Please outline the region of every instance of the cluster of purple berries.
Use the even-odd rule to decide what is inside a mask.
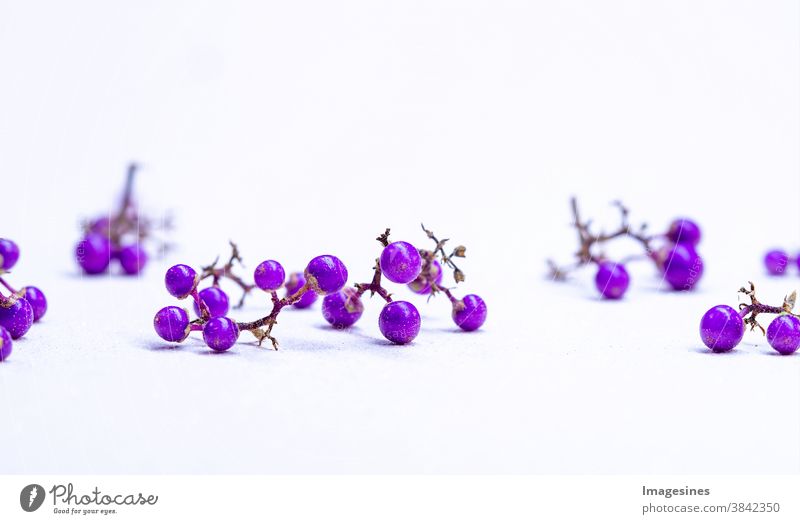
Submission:
[[[787,296],[780,307],[763,304],[755,297],[755,288],[751,281],[749,289],[743,287],[738,291],[750,297],[750,304],[739,304],[739,311],[727,305],[718,305],[708,310],[701,319],[700,328],[700,335],[704,344],[715,353],[727,352],[735,348],[743,338],[746,325],[750,325],[751,332],[756,326],[766,335],[769,345],[782,355],[791,355],[800,348],[800,315],[793,312],[796,300],[796,291]],[[766,330],[759,324],[756,318],[760,314],[773,314],[778,315],[771,322]]]
[[[619,203],[615,203],[622,213],[622,222],[618,229],[611,233],[592,233],[590,229],[591,221],[581,221],[576,201],[573,197],[571,202],[574,219],[573,225],[577,229],[580,245],[576,254],[577,260],[572,266],[560,267],[549,260],[551,277],[557,280],[564,280],[571,271],[591,264],[596,266],[595,286],[605,299],[621,299],[630,285],[630,277],[625,265],[627,261],[639,258],[648,258],[653,262],[664,280],[676,291],[691,291],[697,284],[703,273],[704,266],[702,257],[698,253],[696,247],[701,237],[700,227],[691,220],[684,218],[675,219],[665,233],[652,235],[647,233],[647,227],[645,223],[635,230],[628,223],[628,210]],[[643,248],[644,254],[620,260],[609,260],[602,251],[602,246],[609,241],[624,237],[631,238],[639,243]],[[654,245],[660,241],[660,245]]]
[[[800,269],[800,253],[797,257],[792,257],[785,251],[781,249],[773,249],[766,253],[763,260],[768,274],[777,276],[784,275],[790,265],[795,265],[799,271]]]
[[[45,314],[47,310],[47,301],[43,292],[35,286],[26,286],[17,291],[3,278],[16,264],[20,256],[20,250],[16,243],[10,240],[0,238],[0,283],[10,295],[6,296],[0,289],[0,361],[4,361],[12,353],[12,340],[18,339],[26,334],[34,322],[39,321]]]

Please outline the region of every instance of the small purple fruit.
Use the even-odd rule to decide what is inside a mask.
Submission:
[[[0,238],[0,269],[9,270],[17,263],[20,253],[19,248],[16,243],[10,240]]]
[[[703,261],[691,245],[687,244],[675,244],[669,251],[666,256],[664,262],[664,277],[674,290],[683,291],[687,291],[693,289],[701,277],[704,269]]]
[[[697,223],[691,220],[683,218],[678,218],[673,221],[668,229],[667,236],[674,244],[688,244],[694,246],[698,244],[701,238],[701,232]]]
[[[764,258],[764,263],[768,273],[771,275],[782,275],[784,274],[789,263],[789,256],[785,251],[776,249],[767,252]]]
[[[6,360],[10,355],[12,351],[13,347],[12,339],[9,332],[4,327],[0,326],[0,362]]]
[[[122,248],[118,256],[121,265],[125,273],[129,275],[135,275],[140,273],[147,263],[148,257],[146,252],[140,244],[132,244]]]
[[[321,255],[311,260],[304,271],[304,275],[314,291],[322,295],[326,295],[340,290],[345,284],[348,277],[348,273],[346,267],[337,257],[330,255]]]
[[[111,244],[108,237],[100,234],[90,233],[83,238],[78,244],[75,252],[77,262],[86,274],[93,275],[102,273],[106,271],[109,265],[111,258]]]
[[[26,286],[23,290],[24,294],[24,298],[28,301],[32,308],[34,317],[34,322],[38,321],[45,315],[48,306],[46,298],[43,292],[39,288],[32,286]]]
[[[286,296],[292,295],[306,284],[306,280],[304,274],[299,272],[291,273],[285,285],[286,289]],[[294,308],[303,309],[310,307],[317,299],[317,294],[312,290],[307,290],[298,301],[293,304]]]
[[[485,303],[482,298],[477,295],[470,294],[453,304],[452,317],[455,323],[464,331],[473,331],[478,329],[484,324],[487,314],[487,308]]]
[[[380,258],[380,266],[384,276],[393,282],[401,284],[407,284],[413,281],[419,276],[422,266],[422,260],[417,249],[408,242],[398,241],[390,244],[383,249]]]
[[[203,338],[206,343],[212,350],[220,352],[225,351],[234,345],[239,335],[239,329],[236,323],[228,317],[216,317],[209,320],[206,324],[203,330]]]
[[[209,311],[210,317],[223,317],[229,312],[229,299],[226,293],[220,288],[216,286],[211,286],[199,292],[200,299],[205,303]],[[193,303],[195,313],[199,316],[201,316],[201,312],[196,301]]]
[[[702,318],[700,326],[700,335],[703,342],[708,348],[715,352],[724,352],[732,350],[742,340],[744,333],[744,323],[741,317],[737,311],[731,307],[726,305],[718,305],[708,310]]]
[[[178,264],[168,269],[165,276],[165,284],[166,288],[171,295],[179,299],[183,299],[192,293],[198,283],[198,276],[194,269],[187,265],[182,264]]]
[[[767,332],[767,339],[771,347],[783,355],[789,355],[797,351],[800,346],[800,319],[790,314],[784,314],[775,318],[768,327]]]
[[[402,345],[410,342],[415,339],[420,330],[421,322],[419,312],[413,304],[403,301],[388,302],[382,310],[379,316],[379,328],[385,338],[394,343]]]
[[[254,279],[256,286],[265,291],[273,291],[278,289],[283,285],[285,277],[285,271],[281,264],[273,260],[267,260],[260,263],[256,268],[254,272]]]
[[[595,284],[597,289],[605,298],[612,299],[619,299],[624,295],[629,285],[630,278],[624,265],[609,261],[603,261],[598,265],[598,269],[595,278]]]
[[[34,314],[33,309],[28,301],[23,298],[18,298],[13,304],[7,307],[0,306],[0,326],[6,328],[13,339],[18,339],[27,333],[31,326],[34,320]]]
[[[420,273],[418,277],[408,284],[408,286],[414,293],[421,294],[429,294],[432,287],[431,278],[429,277],[433,277],[435,284],[440,285],[443,279],[443,272],[440,263],[436,260],[432,260],[428,276]]]
[[[109,216],[101,216],[92,221],[89,227],[89,232],[100,234],[107,237],[110,231],[111,227],[111,220]]]
[[[352,325],[361,317],[364,310],[363,303],[357,295],[357,291],[352,288],[345,288],[335,293],[330,294],[324,297],[322,307],[322,313],[327,322],[337,329],[343,329]]]
[[[154,327],[157,334],[163,339],[170,342],[182,342],[189,334],[189,318],[187,312],[182,308],[175,306],[167,306],[158,311],[154,319]]]

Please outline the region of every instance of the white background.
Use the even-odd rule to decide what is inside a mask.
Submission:
[[[23,251],[11,282],[41,286],[52,307],[0,367],[0,473],[428,473],[798,473],[800,464],[800,357],[773,357],[762,336],[749,333],[737,351],[724,356],[704,352],[696,330],[703,311],[718,303],[737,304],[736,288],[755,279],[764,301],[776,303],[800,282],[797,270],[784,280],[765,278],[759,258],[773,244],[800,251],[800,99],[798,7],[794,2],[428,2],[286,2],[267,5],[142,2],[0,3],[0,236],[16,239]],[[424,330],[412,346],[387,346],[376,328],[377,298],[351,334],[328,331],[318,310],[288,311],[276,328],[282,351],[258,351],[246,336],[226,355],[211,355],[197,339],[170,350],[152,332],[152,314],[174,301],[162,287],[163,270],[175,262],[203,265],[224,252],[228,238],[239,241],[250,272],[261,259],[274,258],[297,270],[317,254],[333,253],[345,260],[353,280],[366,281],[380,246],[372,239],[385,227],[392,227],[396,238],[424,244],[419,221],[468,248],[460,294],[477,291],[490,305],[486,328],[472,335],[456,332],[441,298],[421,307]],[[588,273],[565,285],[544,279],[546,257],[567,261],[575,248],[568,209],[569,194],[581,196],[585,213],[612,229],[616,218],[607,203],[619,197],[629,203],[634,221],[646,220],[659,231],[676,215],[691,215],[703,226],[706,275],[697,294],[666,293],[648,266],[632,268],[633,284],[624,302],[598,301]],[[174,213],[177,250],[151,265],[142,278],[82,278],[71,259],[80,219],[111,208],[131,158],[145,165],[136,188],[145,211]],[[238,317],[261,317],[266,300],[258,296]]]

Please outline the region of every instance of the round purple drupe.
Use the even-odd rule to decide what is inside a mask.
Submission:
[[[0,269],[9,270],[15,265],[19,258],[20,252],[16,243],[10,240],[0,238]]]
[[[134,244],[123,247],[118,256],[121,265],[125,273],[129,275],[135,275],[141,272],[147,263],[148,257],[146,252],[140,244]]]
[[[609,261],[599,263],[597,272],[595,278],[595,284],[597,289],[605,298],[612,299],[618,299],[622,297],[629,286],[630,278],[624,265]]]
[[[38,288],[34,286],[26,286],[23,290],[24,294],[24,298],[28,301],[32,308],[34,317],[34,322],[40,320],[45,315],[48,306],[46,298],[43,292]]]
[[[413,304],[403,301],[388,302],[382,310],[379,316],[379,328],[385,338],[396,344],[405,344],[414,340],[420,331],[421,323],[419,312]]]
[[[33,309],[28,301],[23,298],[18,298],[11,306],[7,307],[0,306],[0,326],[5,327],[13,339],[18,339],[27,333],[31,326],[34,320],[34,314]]]
[[[465,296],[462,300],[458,301],[453,304],[452,317],[457,326],[466,331],[473,331],[478,329],[484,324],[487,314],[487,307],[482,298],[477,295],[471,294]]]
[[[199,296],[207,306],[211,317],[221,317],[226,315],[229,310],[229,299],[226,293],[220,288],[216,286],[211,286],[199,292]],[[200,310],[196,301],[194,303],[194,310],[197,315],[201,316]]]
[[[800,346],[800,319],[794,316],[787,314],[776,317],[770,324],[767,330],[767,339],[771,347],[783,355],[789,355],[797,351]]]
[[[189,335],[189,318],[187,312],[182,308],[175,306],[167,306],[158,311],[154,319],[154,327],[157,334],[163,339],[170,342],[181,342]]]
[[[318,294],[325,295],[339,291],[345,284],[348,277],[348,273],[346,267],[337,257],[330,255],[321,255],[311,260],[305,269],[304,274],[307,280]]]
[[[295,293],[306,284],[306,279],[303,273],[296,272],[291,274],[285,284],[286,290],[286,297]],[[303,309],[310,307],[317,299],[317,295],[313,290],[309,290],[302,294],[298,301],[292,304],[294,308]]]
[[[701,232],[697,223],[691,220],[683,218],[679,218],[672,221],[666,235],[674,244],[688,244],[694,246],[698,244],[701,238]]]
[[[13,348],[12,339],[9,332],[4,327],[0,326],[0,362],[5,360],[9,357],[11,353]]]
[[[254,272],[254,283],[261,289],[267,291],[273,291],[278,289],[283,285],[285,277],[285,271],[281,264],[273,260],[267,260],[260,263],[256,268]]]
[[[111,244],[108,237],[100,234],[90,233],[81,240],[76,247],[76,260],[85,273],[91,275],[103,273],[107,270],[111,259]]]
[[[239,335],[239,329],[236,323],[228,317],[216,317],[209,320],[206,324],[203,330],[203,338],[207,345],[214,351],[225,351],[234,345]]]
[[[401,284],[406,284],[415,280],[419,275],[422,268],[422,260],[417,249],[412,244],[402,241],[398,241],[390,244],[383,249],[380,258],[380,266],[384,276],[393,282]]]
[[[166,288],[170,294],[177,298],[182,299],[190,295],[195,288],[198,282],[198,276],[194,269],[187,265],[182,264],[178,264],[168,269],[165,276],[165,284]]]
[[[764,258],[764,263],[768,273],[771,275],[782,275],[784,274],[789,263],[789,254],[782,250],[775,249],[767,252]]]
[[[674,290],[683,291],[687,291],[693,289],[703,274],[704,262],[691,245],[685,244],[675,244],[666,255],[663,268],[665,280],[669,283]]]
[[[438,286],[443,281],[443,272],[440,264],[437,260],[433,260],[427,276],[421,272],[418,277],[408,284],[408,287],[414,292],[420,294],[429,294],[432,286],[431,279],[432,276],[434,281]]]
[[[726,305],[718,305],[708,310],[701,319],[700,330],[700,335],[703,342],[708,348],[715,352],[724,352],[732,350],[742,340],[744,333],[744,323],[741,317],[737,311],[731,307]]]
[[[364,310],[363,303],[357,295],[357,291],[352,288],[345,288],[335,293],[330,294],[324,297],[322,307],[322,313],[327,322],[337,329],[343,329],[352,325],[361,317]]]

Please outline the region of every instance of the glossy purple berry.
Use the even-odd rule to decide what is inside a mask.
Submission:
[[[466,331],[473,331],[478,329],[484,324],[487,314],[487,307],[482,298],[477,295],[470,294],[453,304],[452,317],[457,326]]]
[[[703,274],[704,267],[702,258],[696,252],[693,247],[687,244],[675,244],[667,253],[663,264],[664,277],[674,290],[683,291],[687,291],[693,289]]]
[[[20,253],[19,249],[16,243],[10,240],[0,238],[0,269],[9,270],[17,263]]]
[[[379,328],[384,337],[393,343],[402,345],[411,342],[418,335],[421,325],[421,321],[419,313],[415,306],[408,302],[402,301],[388,302],[382,310],[379,316]]]
[[[122,248],[119,253],[118,256],[120,263],[125,273],[129,275],[135,275],[140,273],[147,263],[148,257],[146,252],[140,244],[132,244]]]
[[[737,311],[731,307],[726,305],[718,305],[708,310],[702,318],[700,325],[700,335],[703,342],[708,348],[715,352],[724,352],[732,350],[742,340],[744,333],[744,323],[741,317]]]
[[[304,274],[307,280],[318,294],[325,295],[339,291],[345,284],[348,277],[348,273],[346,267],[337,257],[330,255],[321,255],[311,260],[305,269]]]
[[[612,299],[619,299],[624,295],[629,285],[630,278],[624,265],[609,261],[599,263],[597,272],[595,276],[595,284],[597,289],[605,298]]]
[[[440,285],[443,279],[443,272],[440,263],[436,260],[432,260],[431,266],[427,275],[420,273],[420,275],[407,285],[413,292],[420,294],[429,294],[432,286],[431,279],[438,285]]]
[[[177,298],[182,299],[190,295],[195,288],[198,282],[198,276],[194,269],[187,265],[182,264],[178,264],[168,269],[165,276],[165,284],[166,288],[171,295]]]
[[[239,334],[239,329],[236,323],[228,317],[216,317],[209,320],[204,327],[203,332],[203,338],[206,343],[212,350],[221,352],[227,350],[233,346],[238,338]]]
[[[100,234],[90,233],[81,240],[76,247],[75,253],[77,262],[86,274],[94,275],[102,273],[106,271],[109,265],[111,258],[111,244],[108,237]]]
[[[417,249],[409,243],[402,241],[398,241],[390,244],[383,249],[380,258],[380,266],[384,276],[393,282],[401,284],[407,284],[413,281],[419,276],[422,266],[422,260]]]
[[[229,299],[226,293],[220,288],[216,286],[211,286],[199,292],[199,296],[206,305],[209,311],[210,317],[221,317],[226,315],[229,310]],[[201,316],[201,312],[196,301],[193,304],[196,315]]]
[[[34,318],[34,322],[40,320],[45,315],[48,306],[46,298],[43,292],[39,288],[32,286],[27,286],[23,289],[24,293],[24,297],[32,307]]]
[[[0,326],[6,328],[13,339],[18,339],[27,333],[31,326],[34,320],[34,314],[33,309],[26,299],[20,298],[8,307],[0,306]]]
[[[688,244],[694,246],[698,244],[701,238],[701,232],[699,226],[694,221],[684,218],[674,219],[668,230],[667,235],[668,239],[676,244]]]
[[[154,327],[157,334],[163,339],[170,342],[181,342],[189,335],[189,318],[187,312],[182,308],[175,306],[169,306],[163,308],[156,313],[154,320]]]
[[[4,327],[0,326],[0,362],[6,360],[10,355],[12,351],[13,347],[12,339],[9,332]]]
[[[766,336],[771,347],[783,355],[789,355],[797,351],[800,346],[800,319],[786,313],[775,318],[768,327]]]
[[[328,295],[324,297],[322,307],[322,313],[327,322],[337,329],[343,329],[352,325],[361,317],[364,310],[363,303],[357,295],[356,289],[350,288],[343,288],[342,290]]]
[[[274,291],[278,289],[283,285],[285,278],[285,271],[281,264],[273,260],[267,260],[260,263],[256,268],[254,272],[254,281],[257,287],[266,291]]]
[[[767,270],[770,275],[783,275],[786,271],[789,261],[789,255],[784,251],[776,249],[777,250],[771,250],[767,252],[764,258],[764,264]]]
[[[285,285],[287,296],[294,294],[296,292],[306,284],[306,279],[303,273],[297,272],[291,274]],[[312,290],[307,290],[298,301],[293,304],[294,308],[303,309],[310,307],[317,299],[317,294]]]

